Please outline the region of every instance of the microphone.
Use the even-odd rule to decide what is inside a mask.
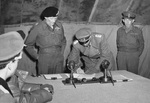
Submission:
[[[64,79],[66,80],[61,81],[65,84],[70,84],[74,86],[76,88],[75,82],[76,83],[81,83],[81,81],[76,78],[74,78],[74,75],[73,75],[75,67],[75,61],[72,60],[68,62],[67,65],[68,69],[71,71],[70,76],[71,77]]]
[[[74,84],[72,85],[76,88],[75,84],[73,83],[75,82],[73,74],[75,66],[75,62],[72,60],[73,61],[69,61],[68,68],[69,66],[69,70],[71,70],[70,76],[69,80],[71,84]]]
[[[73,71],[75,67],[75,63],[72,59],[72,61],[70,61],[68,65],[69,69],[69,70]]]
[[[106,60],[102,61],[102,62],[100,66],[100,70],[103,72],[104,76],[100,77],[101,82],[108,82],[108,78],[109,79],[107,75],[107,70],[110,64],[111,63],[107,60]]]
[[[103,60],[100,66],[100,69],[103,73],[105,70],[106,69],[109,67],[110,63],[108,60],[104,60],[104,62]]]

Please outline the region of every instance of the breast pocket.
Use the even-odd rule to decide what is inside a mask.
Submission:
[[[126,39],[126,40],[128,44],[132,44],[132,45],[136,44],[136,38],[134,34],[130,34],[132,35],[128,35]]]

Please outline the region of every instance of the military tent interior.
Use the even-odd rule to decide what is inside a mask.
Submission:
[[[67,40],[67,44],[64,55],[66,60],[67,57],[70,51],[70,46],[72,42],[72,38],[75,33],[79,28],[85,27],[89,27],[93,30],[91,31],[99,32],[105,34],[106,37],[115,58],[117,53],[116,42],[116,33],[118,28],[122,26],[121,14],[123,11],[127,11],[129,10],[134,12],[137,16],[135,21],[135,25],[142,29],[145,43],[144,50],[141,56],[140,57],[140,61],[138,71],[139,69],[139,75],[144,76],[142,77],[150,78],[150,0],[0,0],[0,33],[2,34],[6,32],[17,30],[23,30],[28,36],[28,32],[32,26],[33,25],[37,22],[40,21],[39,16],[41,12],[45,7],[52,6],[58,7],[60,11],[60,14],[58,18],[62,23],[64,27],[65,35]],[[33,74],[36,73],[36,62],[31,60],[28,56],[24,53],[22,58],[19,63],[18,69],[25,70],[29,72],[29,74]]]

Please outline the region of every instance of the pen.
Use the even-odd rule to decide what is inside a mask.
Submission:
[[[51,77],[51,80],[56,80],[58,78],[56,77]]]
[[[132,79],[125,79],[121,80],[114,80],[114,82],[128,82],[134,80]]]
[[[76,88],[75,84],[73,83],[75,82],[72,83],[75,88]]]

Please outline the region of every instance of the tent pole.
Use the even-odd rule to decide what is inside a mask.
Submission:
[[[99,0],[96,0],[94,4],[93,8],[90,15],[88,22],[91,22],[93,16],[96,8],[98,4]]]

